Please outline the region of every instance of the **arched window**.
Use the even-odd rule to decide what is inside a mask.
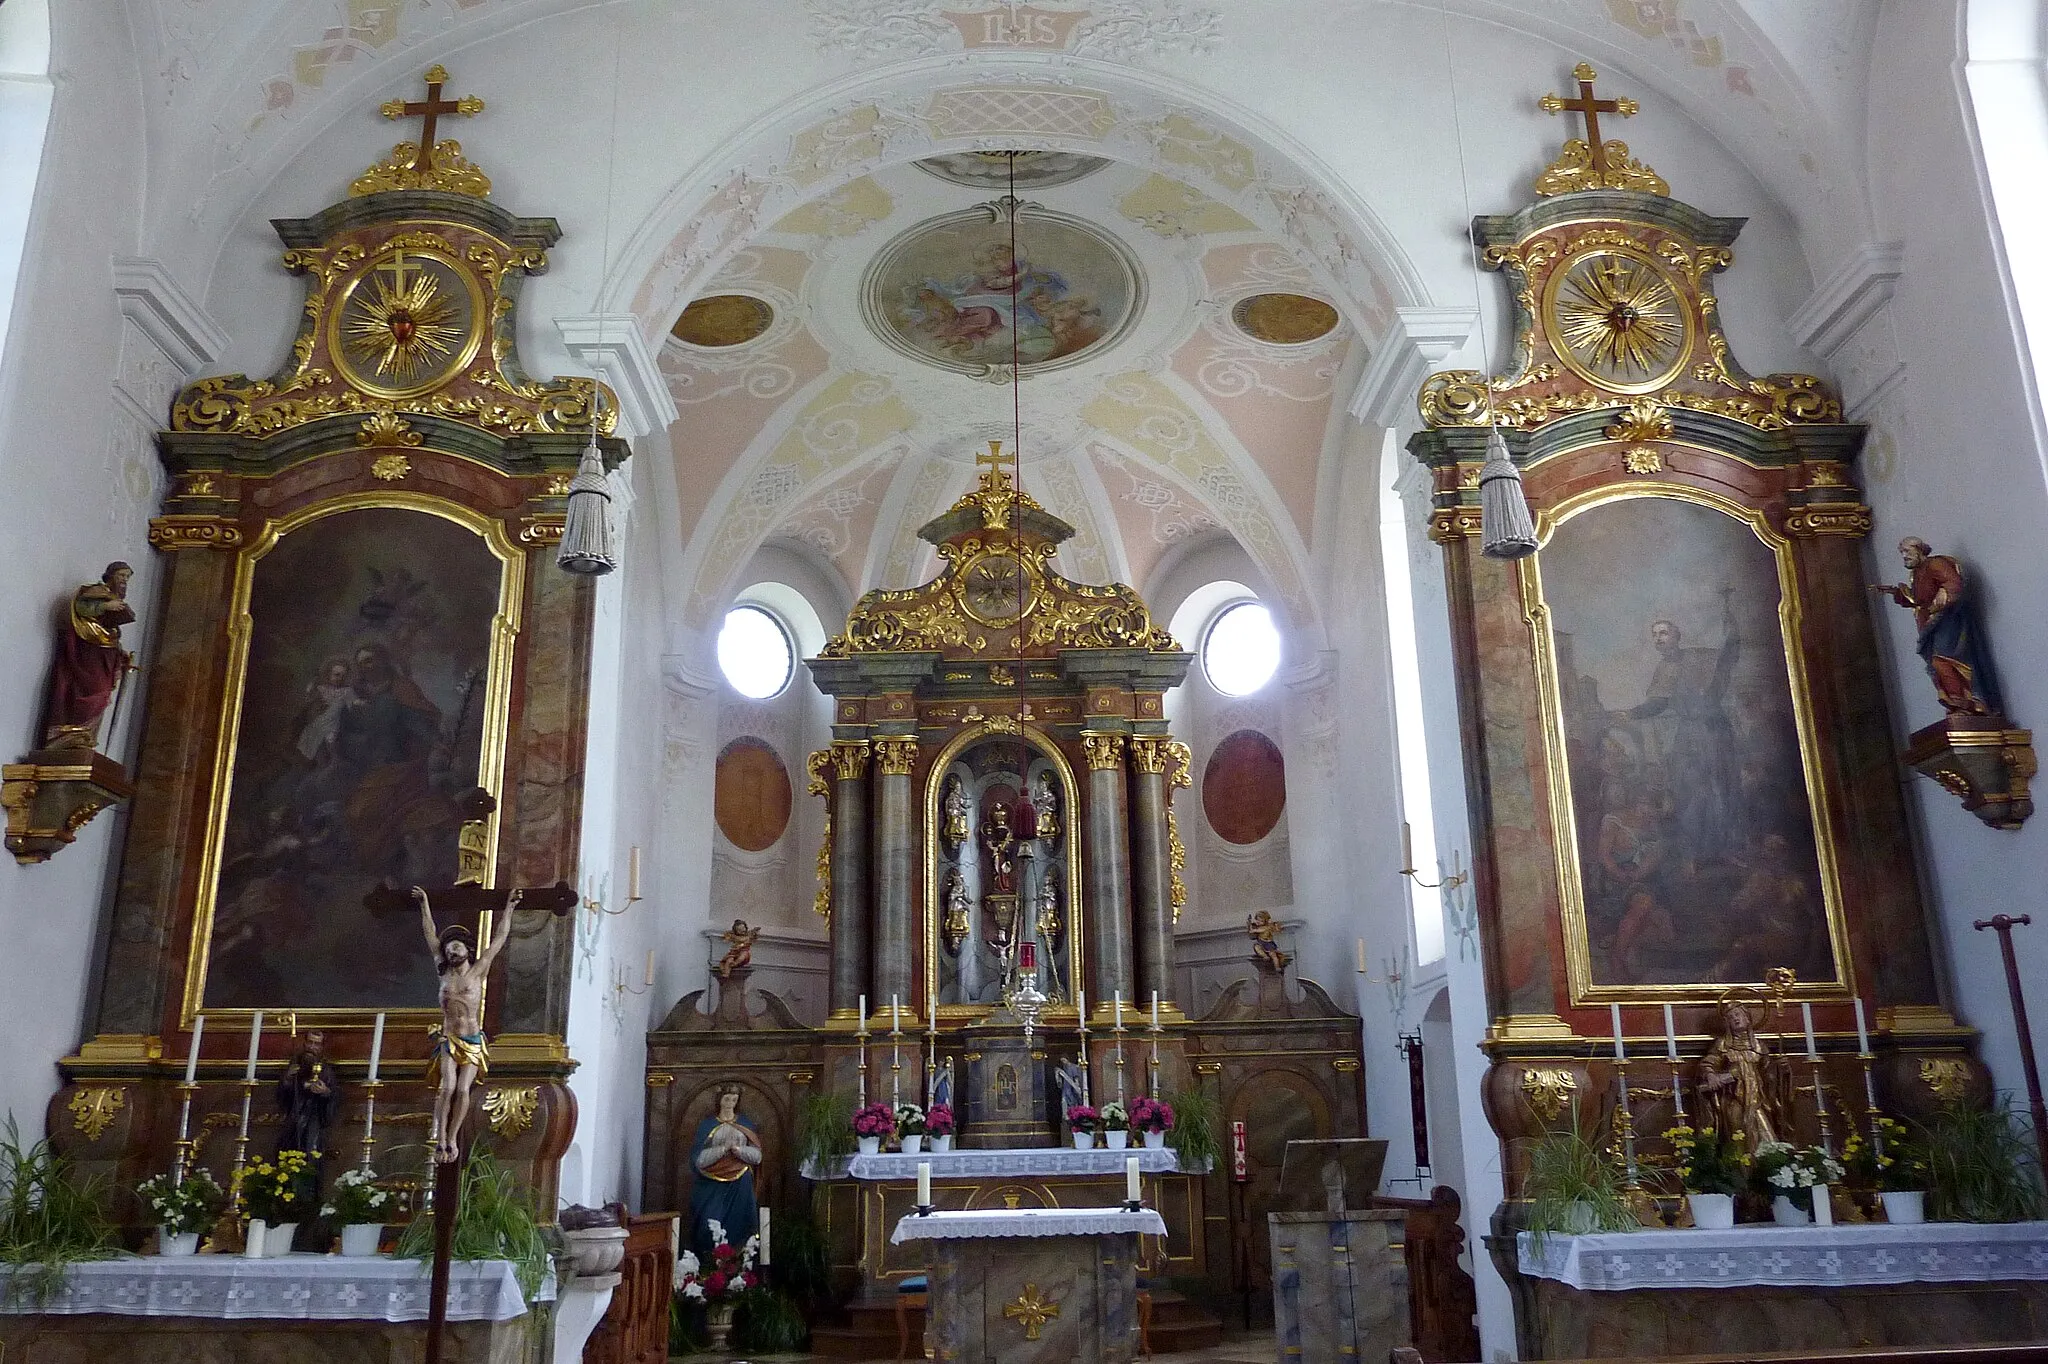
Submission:
[[[728,684],[741,695],[759,701],[780,695],[794,677],[796,653],[789,630],[779,618],[761,605],[745,603],[728,610],[717,639],[716,651],[720,669]]]
[[[1407,512],[1396,484],[1403,468],[1395,432],[1388,430],[1383,444],[1380,489],[1382,559],[1386,584],[1388,637],[1392,667],[1397,751],[1403,817],[1421,878],[1432,882],[1442,878],[1436,867],[1436,835],[1430,789],[1412,580]],[[1445,932],[1441,891],[1418,884],[1416,878],[1405,878],[1410,896],[1418,965],[1441,961],[1445,953]]]
[[[1234,697],[1246,696],[1261,690],[1277,672],[1281,659],[1281,640],[1269,609],[1257,600],[1239,600],[1225,606],[1212,619],[1202,639],[1200,651],[1204,672],[1211,686],[1221,694]]]

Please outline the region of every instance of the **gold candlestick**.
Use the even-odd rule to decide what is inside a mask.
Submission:
[[[194,1098],[198,1089],[197,1081],[183,1081],[176,1086],[182,1095],[177,1138],[174,1150],[173,1179],[175,1185],[181,1185],[190,1168],[198,1143],[189,1136],[189,1119]]]
[[[1813,1070],[1813,1087],[1817,1119],[1823,1152],[1829,1156],[1833,1157],[1832,1138],[1822,1072],[1823,1060],[1817,1055],[1809,1060]]]
[[[361,1171],[367,1175],[374,1173],[373,1156],[375,1120],[377,1095],[384,1082],[380,1080],[366,1080],[363,1087],[365,1092],[365,1123],[363,1135],[360,1141],[361,1149]]]

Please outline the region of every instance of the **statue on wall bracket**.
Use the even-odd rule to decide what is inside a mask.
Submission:
[[[1937,554],[1926,540],[1908,535],[1897,547],[1910,579],[1903,583],[1870,585],[1897,605],[1913,612],[1918,632],[1917,647],[1946,718],[1913,734],[1906,761],[1962,800],[1964,807],[1995,828],[2018,829],[2033,810],[2028,784],[2038,768],[2029,731],[2015,728],[2006,717],[1989,647],[1964,568],[1954,556]]]

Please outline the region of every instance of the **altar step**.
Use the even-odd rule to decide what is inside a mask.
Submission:
[[[893,1298],[862,1299],[848,1305],[846,1325],[813,1328],[811,1350],[819,1358],[870,1361],[896,1359],[898,1346],[896,1303]],[[1156,1355],[1203,1349],[1220,1344],[1224,1334],[1221,1320],[1179,1293],[1163,1288],[1151,1289],[1153,1304],[1150,1343]],[[909,1359],[921,1358],[925,1314],[922,1306],[907,1308],[910,1342]]]

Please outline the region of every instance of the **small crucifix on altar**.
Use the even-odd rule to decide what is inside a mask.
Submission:
[[[1579,96],[1575,99],[1567,99],[1553,93],[1544,94],[1538,106],[1548,113],[1577,113],[1582,116],[1585,128],[1585,139],[1595,176],[1603,180],[1610,170],[1598,123],[1599,113],[1612,113],[1624,118],[1633,117],[1640,107],[1633,98],[1597,99],[1594,94],[1595,69],[1589,64],[1581,62],[1574,68],[1573,75],[1579,86]]]
[[[484,100],[473,95],[447,100],[442,98],[443,87],[450,75],[443,66],[436,64],[425,72],[426,98],[420,101],[390,100],[380,106],[380,113],[388,119],[420,118],[422,122],[419,140],[409,169],[422,172],[431,169],[439,117],[445,115],[472,116],[484,110]]]

